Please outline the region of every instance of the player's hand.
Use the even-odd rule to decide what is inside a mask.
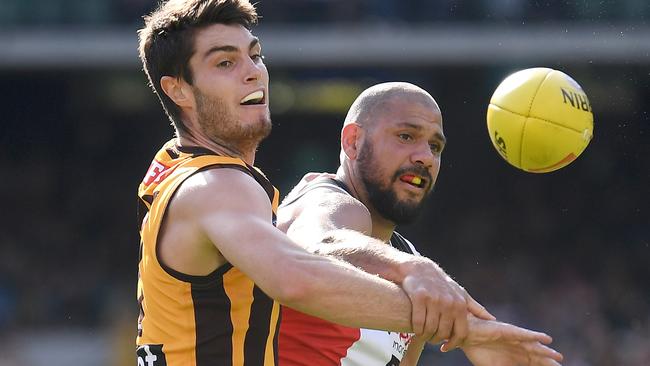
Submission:
[[[414,333],[424,339],[430,339],[434,344],[447,339],[452,346],[461,344],[464,340],[468,333],[468,325],[467,320],[470,313],[484,319],[495,319],[492,315],[469,295],[466,290],[454,281],[437,265],[433,262],[423,258],[419,258],[409,265],[401,286],[412,301],[412,324]]]
[[[470,317],[468,321],[469,327],[469,333],[465,340],[460,347],[474,366],[559,366],[563,358],[561,354],[547,346],[552,342],[552,338],[546,334],[522,328],[509,324],[496,321],[491,321]],[[441,346],[441,351],[445,352],[453,349],[446,343]]]

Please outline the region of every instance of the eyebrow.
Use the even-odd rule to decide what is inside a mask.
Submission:
[[[415,124],[408,122],[401,122],[397,124],[398,128],[410,128],[415,130],[420,131],[424,129],[421,125]],[[442,142],[444,144],[447,140],[445,136],[441,133],[440,132],[436,132],[434,136],[436,138]]]
[[[216,52],[238,52],[239,48],[235,46],[231,45],[223,45],[221,46],[215,46],[211,48],[205,52],[203,58],[204,60],[210,56],[212,54]],[[250,43],[248,49],[250,50],[256,46],[260,43],[258,38],[254,37]]]

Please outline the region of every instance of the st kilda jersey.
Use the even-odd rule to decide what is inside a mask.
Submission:
[[[203,148],[177,146],[174,140],[170,140],[158,152],[138,189],[143,211],[138,286],[138,299],[140,306],[137,341],[137,366],[277,366],[277,337],[280,306],[260,290],[250,278],[230,264],[223,265],[207,276],[192,276],[178,272],[160,262],[157,253],[157,238],[168,204],[181,183],[197,172],[208,169],[237,169],[253,177],[266,191],[272,208],[274,222],[279,199],[278,192],[260,171],[237,158],[225,157]]]
[[[352,328],[335,324],[282,306],[282,320],[280,328],[279,350],[280,366],[397,366],[403,357],[413,334],[367,329]],[[323,188],[340,191],[349,194],[346,186],[340,181],[329,178],[317,178],[296,192],[292,192],[283,202],[283,206],[289,205],[301,198],[306,192],[319,188]],[[390,245],[404,252],[419,255],[412,244],[399,233],[394,232],[390,240]]]

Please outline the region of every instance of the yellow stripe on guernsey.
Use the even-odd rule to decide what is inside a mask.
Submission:
[[[234,365],[243,364],[245,356],[244,351],[244,343],[249,325],[248,320],[250,317],[251,307],[253,300],[253,289],[254,285],[252,281],[246,279],[244,274],[236,270],[231,270],[223,276],[224,288],[227,295],[230,300],[231,304],[237,304],[237,306],[233,306],[230,315],[233,326],[232,337],[232,361]],[[235,285],[240,282],[242,285]]]
[[[191,276],[177,272],[158,261],[156,247],[158,234],[168,204],[181,183],[198,171],[216,168],[234,168],[252,176],[266,191],[273,209],[274,222],[280,194],[259,170],[248,165],[240,159],[220,156],[206,149],[177,147],[172,139],[158,151],[138,191],[146,214],[142,219],[138,290],[138,298],[141,312],[138,324],[137,354],[143,364],[149,366],[277,366],[277,334],[279,315],[279,305],[267,296],[244,274],[230,264],[226,264],[207,276]]]

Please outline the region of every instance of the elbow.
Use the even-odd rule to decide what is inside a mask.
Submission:
[[[318,290],[316,286],[317,281],[311,277],[314,275],[308,271],[302,270],[295,265],[289,269],[283,269],[281,279],[277,284],[269,295],[281,304],[298,309],[304,308],[308,301],[318,297]]]
[[[306,277],[299,278],[293,277],[294,278],[289,277],[276,289],[274,299],[283,305],[298,309],[303,308],[307,301],[315,296],[316,296],[315,291],[306,278]]]

